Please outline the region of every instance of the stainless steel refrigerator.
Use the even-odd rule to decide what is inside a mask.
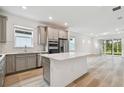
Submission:
[[[59,39],[59,53],[62,53],[70,51],[69,50],[69,48],[68,39],[60,38]]]

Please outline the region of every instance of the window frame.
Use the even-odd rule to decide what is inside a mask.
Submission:
[[[75,36],[71,36],[69,39],[69,51],[71,52],[75,52],[76,50],[76,37]],[[74,50],[70,50],[70,39],[71,39],[74,38],[75,39],[75,43],[74,48],[75,46]]]
[[[34,29],[32,28],[22,26],[16,25],[13,26],[14,30],[14,48],[24,48],[26,47],[20,47],[22,46],[18,47],[16,45],[16,30],[23,31],[24,32],[28,32],[32,33],[31,38],[31,47],[28,46],[25,48],[33,48],[34,46],[33,42],[34,43],[33,37],[34,35],[33,36],[34,32],[33,34]]]
[[[114,43],[113,42],[113,54],[116,55],[122,55],[122,43],[122,39],[113,39],[113,41]],[[120,41],[121,47],[120,45],[121,49],[121,53],[120,51],[121,54],[116,54],[115,50],[114,52],[115,45],[114,45],[116,43],[117,45],[115,46],[117,46],[116,50],[119,51],[119,45],[118,44]],[[114,41],[116,41],[115,43]]]

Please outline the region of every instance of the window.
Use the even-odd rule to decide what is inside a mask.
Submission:
[[[122,53],[121,40],[122,39],[115,39],[111,40],[103,40],[103,54],[112,55],[121,55]]]
[[[70,37],[69,46],[69,51],[75,51],[75,38],[73,36],[71,39]]]
[[[33,47],[33,31],[31,29],[27,29],[22,27],[15,27],[17,26],[14,27],[15,33],[15,47],[23,47],[21,48],[26,47]]]

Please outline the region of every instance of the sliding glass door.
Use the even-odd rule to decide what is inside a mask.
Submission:
[[[110,55],[121,55],[122,53],[121,39],[114,39],[112,40],[103,40],[103,54]]]
[[[106,54],[111,55],[112,55],[112,40],[106,40]]]
[[[121,41],[120,39],[115,39],[117,40],[113,40],[113,45],[114,49],[113,54],[116,55],[121,55],[122,52]]]

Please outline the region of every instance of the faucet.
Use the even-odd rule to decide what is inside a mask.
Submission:
[[[25,45],[24,53],[25,52],[27,52],[27,46]]]

